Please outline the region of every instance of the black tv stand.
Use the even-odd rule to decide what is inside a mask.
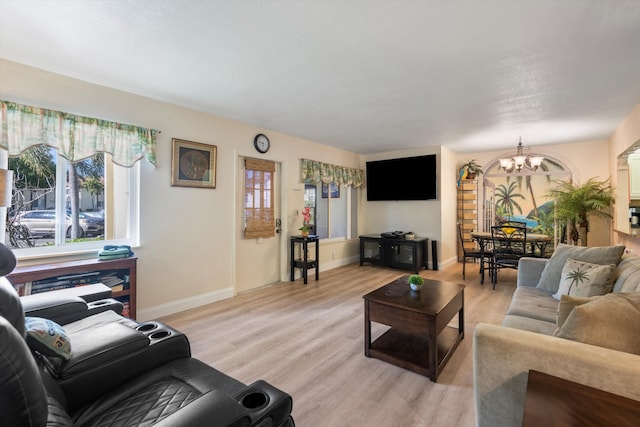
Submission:
[[[396,238],[388,237],[383,237],[379,234],[360,235],[360,265],[366,262],[377,265],[407,269],[411,270],[417,273],[424,268],[428,268],[427,260],[428,256],[427,244],[429,239],[417,237],[411,240],[400,237]]]

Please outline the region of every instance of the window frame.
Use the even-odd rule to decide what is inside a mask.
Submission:
[[[56,152],[56,187],[55,192],[56,196],[55,207],[56,218],[64,218],[64,221],[56,221],[54,246],[43,246],[24,248],[11,248],[17,259],[25,260],[64,256],[89,253],[95,253],[106,245],[127,245],[135,248],[140,245],[140,161],[136,162],[132,167],[121,167],[110,160],[105,162],[105,239],[93,241],[66,243],[66,175],[69,161]],[[114,167],[122,168],[124,175],[124,184],[122,190],[128,193],[128,202],[126,208],[127,220],[125,227],[125,238],[106,239],[106,232],[109,222],[114,223],[115,209],[111,206],[109,193],[113,193],[113,188],[115,179],[113,169]],[[5,243],[6,233],[2,237],[2,242]],[[6,150],[1,150],[3,154],[6,158]],[[4,162],[6,169],[8,160]],[[107,212],[112,212],[111,217]]]
[[[322,194],[322,183],[315,184],[306,182],[305,185],[316,186],[316,197],[312,209],[314,213],[314,228],[315,234],[318,234],[318,228],[320,228],[320,223],[317,218],[316,212],[318,211],[319,199],[326,200],[326,217],[322,226],[326,226],[327,237],[319,237],[323,241],[338,241],[351,240],[357,238],[353,236],[354,228],[357,228],[357,216],[354,218],[354,212],[357,213],[357,209],[354,209],[354,203],[357,203],[357,191],[360,188],[354,188],[350,186],[343,185],[339,185],[341,198],[328,197],[326,198],[317,196]],[[331,225],[332,221],[332,199],[335,204],[337,200],[342,200],[342,196],[346,205],[346,210],[344,220],[345,236],[332,236],[332,229]]]

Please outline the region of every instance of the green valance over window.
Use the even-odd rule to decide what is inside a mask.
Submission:
[[[335,183],[339,185],[350,186],[357,188],[363,186],[364,176],[364,170],[356,169],[305,159],[301,159],[301,176],[302,182],[313,184],[317,184],[321,182],[326,184]]]
[[[6,149],[10,156],[17,156],[30,147],[37,145],[46,145],[56,149],[59,154],[72,162],[79,161],[92,156],[99,152],[111,153],[113,162],[121,166],[130,167],[143,158],[156,166],[156,130],[87,117],[0,100],[1,113],[0,120],[1,129],[0,140],[0,148]]]

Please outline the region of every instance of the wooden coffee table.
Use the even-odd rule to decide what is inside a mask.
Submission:
[[[426,279],[422,289],[418,292],[411,291],[407,282],[408,276],[404,276],[364,296],[365,322],[365,357],[373,357],[429,377],[435,383],[439,374],[464,336],[464,285],[453,283]],[[392,327],[373,342],[371,341],[371,322],[381,323]],[[446,326],[458,314],[458,328]]]

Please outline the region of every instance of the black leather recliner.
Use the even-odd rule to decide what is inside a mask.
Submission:
[[[160,322],[148,322],[141,324],[131,319],[123,317],[107,307],[121,308],[121,303],[109,298],[112,291],[101,283],[69,290],[55,291],[19,298],[26,316],[49,319],[63,326],[65,334],[72,345],[72,353],[68,361],[54,355],[41,352],[36,355],[66,395],[71,410],[76,409],[131,378],[176,359],[191,357],[189,341],[185,335]],[[0,307],[18,304],[6,302],[16,299],[16,293],[5,277],[0,279]],[[0,315],[6,315],[4,310],[0,308]]]
[[[88,317],[63,325],[71,340],[71,359],[63,361],[36,351],[27,345],[24,312],[20,298],[6,278],[0,278],[0,426],[277,426],[293,426],[291,397],[262,380],[248,386],[191,357],[188,341],[184,335],[159,322],[137,323],[108,310],[95,314],[86,309]]]

